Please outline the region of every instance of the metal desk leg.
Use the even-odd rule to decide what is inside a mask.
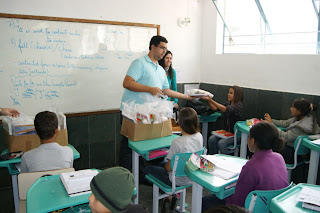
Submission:
[[[246,133],[241,133],[241,140],[240,153],[240,157],[242,158],[246,158],[247,152],[247,144],[248,134]]]
[[[319,160],[319,152],[314,150],[311,150],[310,160],[309,167],[307,183],[310,184],[316,184],[318,168]]]
[[[132,172],[134,176],[135,180],[136,190],[136,197],[133,202],[134,204],[138,204],[139,192],[139,154],[132,150]]]
[[[15,212],[18,213],[19,211],[19,201],[18,188],[17,175],[13,175],[11,176],[12,180],[13,194],[14,200]]]
[[[202,193],[203,187],[195,182],[193,180],[192,182],[192,205],[191,212],[194,213],[200,213],[202,208]]]
[[[204,147],[208,148],[207,143],[208,129],[208,122],[203,122],[202,124],[202,128],[203,142]]]

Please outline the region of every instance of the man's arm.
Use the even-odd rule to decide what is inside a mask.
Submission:
[[[188,96],[188,95],[177,92],[172,90],[168,88],[163,90],[164,94],[168,96],[174,98],[183,99],[192,100],[196,98],[194,97]]]
[[[152,95],[156,95],[157,93],[164,94],[162,90],[160,88],[156,87],[152,87],[141,84],[137,82],[131,77],[127,75],[126,75],[123,82],[123,87],[129,90],[136,92],[147,92],[151,94]]]

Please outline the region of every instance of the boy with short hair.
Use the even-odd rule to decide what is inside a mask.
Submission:
[[[40,138],[41,144],[40,146],[25,153],[23,155],[21,159],[21,172],[32,172],[54,170],[73,167],[73,152],[71,148],[66,146],[61,146],[55,142],[58,132],[58,120],[56,114],[48,111],[44,111],[37,114],[34,121],[35,129],[37,133]]]

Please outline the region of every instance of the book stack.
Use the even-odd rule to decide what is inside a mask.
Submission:
[[[68,195],[71,196],[76,196],[89,193],[91,192],[90,187],[90,183],[94,176],[100,173],[96,170],[86,169],[87,170],[81,170],[72,172],[64,173],[60,174],[60,178],[65,188]]]

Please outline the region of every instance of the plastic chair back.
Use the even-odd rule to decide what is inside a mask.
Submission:
[[[269,213],[269,212],[271,201],[273,198],[289,189],[293,186],[293,182],[291,182],[291,184],[285,188],[277,190],[265,190],[267,191],[261,190],[257,190],[250,192],[246,198],[245,203],[245,208],[248,209],[249,212],[258,213]]]
[[[173,171],[174,169],[174,165],[176,157],[177,156],[178,156],[177,160],[178,160],[175,172],[175,176],[180,177],[182,177],[187,176],[185,172],[185,164],[189,159],[192,153],[177,153],[173,155],[171,162],[171,167]],[[202,149],[196,152],[199,156],[203,154],[205,149],[205,147],[202,148]]]
[[[32,172],[24,173],[20,173],[18,176],[18,183],[19,195],[19,199],[24,200],[26,199],[27,192],[28,190],[35,181],[39,178],[46,175],[55,175],[67,172],[75,171],[75,169],[73,168],[67,168],[63,169],[53,170],[48,171]]]
[[[306,138],[308,138],[308,136],[300,136],[296,138],[294,145],[295,153],[297,153],[297,155],[305,155],[310,153],[310,149],[309,149],[301,144],[303,139]]]

